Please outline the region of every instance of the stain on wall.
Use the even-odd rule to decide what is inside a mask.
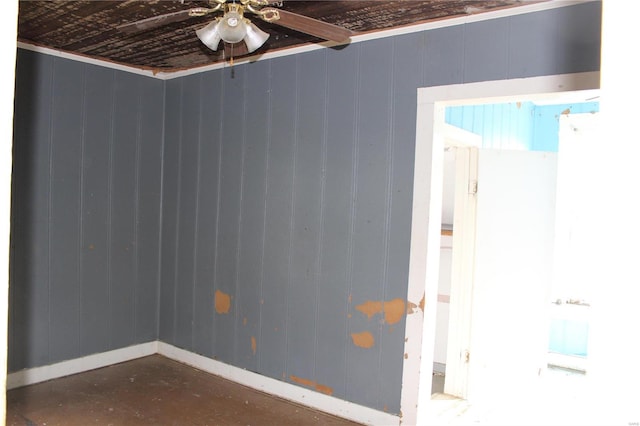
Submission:
[[[256,339],[254,336],[251,336],[251,347],[253,355],[256,355],[257,348],[257,344]]]
[[[231,296],[219,290],[216,290],[215,295],[215,309],[218,314],[227,314],[230,312],[231,304]]]
[[[407,312],[405,301],[398,298],[388,301],[368,301],[355,307],[356,309],[364,314],[370,319],[377,314],[384,314],[385,323],[390,324],[395,324],[399,322]]]
[[[351,336],[354,345],[367,349],[373,347],[375,341],[374,337],[371,332],[367,331],[357,333],[352,333]]]
[[[330,387],[325,385],[319,384],[316,382],[308,379],[302,378],[292,375],[290,377],[291,381],[296,383],[307,387],[312,388],[322,393],[329,395],[333,395],[333,389]]]

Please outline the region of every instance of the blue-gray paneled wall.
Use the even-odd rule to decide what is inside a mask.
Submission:
[[[417,87],[599,70],[600,2],[587,2],[568,7],[357,43],[342,49],[326,49],[178,78],[164,82],[20,50],[18,55],[12,224],[10,335],[10,371],[157,339],[221,361],[390,413],[400,413],[405,313],[420,310],[406,302],[410,240]]]
[[[599,70],[600,3],[592,3],[359,43],[340,50],[327,49],[213,71],[166,82],[166,113],[160,339],[220,361],[391,413],[399,413],[405,318],[408,273],[417,88],[436,85]]]
[[[18,49],[16,74],[11,253],[9,371],[38,366],[157,339],[158,326],[160,218],[164,106],[163,83],[153,79]]]

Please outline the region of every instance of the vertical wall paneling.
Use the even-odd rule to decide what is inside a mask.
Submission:
[[[472,82],[503,79],[507,77],[508,50],[507,45],[509,39],[508,32],[509,28],[508,19],[495,19],[488,21],[471,23],[464,25],[464,61],[463,82],[468,83]]]
[[[81,279],[82,285],[81,323],[87,325],[80,330],[81,353],[90,354],[107,350],[110,346],[110,321],[105,321],[110,315],[110,304],[104,302],[109,300],[109,271],[108,254],[110,249],[108,244],[109,238],[108,218],[109,206],[109,170],[111,121],[104,118],[110,117],[113,109],[112,96],[112,86],[104,82],[112,82],[114,77],[113,71],[99,67],[88,66],[86,72],[85,88],[86,92],[85,103],[83,172],[81,261],[82,271]]]
[[[413,189],[413,162],[415,147],[415,131],[417,95],[416,88],[422,85],[422,73],[419,65],[423,62],[422,34],[411,34],[394,38],[393,77],[390,87],[391,101],[389,115],[390,122],[389,169],[388,216],[386,265],[387,270],[384,281],[384,300],[407,299],[406,288],[402,283],[408,282],[408,270],[409,248],[406,242],[410,240],[411,224],[411,211],[404,206],[411,205]],[[382,344],[386,351],[382,354],[380,370],[386,373],[381,377],[380,402],[379,407],[393,413],[399,413],[400,408],[396,390],[401,388],[402,367],[404,355],[398,348],[403,347],[405,325],[403,319],[397,323],[389,326],[386,333],[382,334]],[[416,305],[412,308],[408,306],[407,313],[422,314]],[[410,300],[407,304],[420,305],[420,300]]]
[[[79,314],[78,243],[79,239],[80,167],[81,162],[83,87],[84,74],[83,68],[69,61],[56,59],[54,63],[53,83],[56,87],[52,101],[52,116],[50,158],[50,197],[49,238],[50,260],[49,268],[50,286],[49,302],[50,308],[50,326],[49,330],[50,348],[50,361],[54,362],[71,358],[79,352]]]
[[[54,89],[53,78],[54,57],[20,53],[18,57],[16,73],[16,96],[14,116],[14,128],[12,194],[12,226],[10,306],[8,369],[12,371],[48,364],[49,360],[49,291],[50,285],[49,270],[49,193],[51,110],[52,97]]]
[[[423,82],[427,82],[433,86],[462,83],[464,78],[463,74],[465,67],[465,54],[464,46],[465,26],[461,25],[460,26],[448,27],[437,29],[422,33],[414,34],[418,39],[420,54],[423,60],[420,68],[423,70],[424,79]]]
[[[296,70],[297,74],[295,138],[292,218],[291,225],[290,282],[288,293],[287,342],[287,374],[290,380],[308,380],[315,381],[314,372],[315,355],[317,295],[317,264],[320,234],[321,215],[322,173],[325,100],[325,55],[322,53],[297,55]]]
[[[215,291],[214,286],[216,251],[216,238],[218,226],[218,191],[220,179],[220,170],[221,128],[224,117],[222,113],[222,73],[201,73],[200,87],[201,93],[199,97],[200,105],[199,149],[198,162],[197,226],[195,254],[193,328],[193,350],[198,353],[213,357],[214,337],[214,323],[215,319],[214,300]]]
[[[198,260],[197,249],[198,251],[200,224],[200,216],[201,176],[201,166],[202,168],[201,156],[203,140],[202,130],[203,126],[202,122],[203,116],[203,104],[202,97],[207,95],[207,93],[202,93],[203,89],[202,84],[202,76],[198,75],[195,84],[198,94],[194,100],[197,100],[197,109],[195,112],[197,116],[196,156],[195,161],[195,183],[194,187],[195,201],[193,227],[194,233],[193,242],[193,246],[191,254],[192,267],[191,300],[191,316],[189,326],[191,340],[188,347],[195,352],[196,338],[195,333],[197,297],[198,280],[197,279]],[[211,323],[206,320],[205,324]]]
[[[115,83],[112,158],[111,189],[111,242],[110,250],[111,266],[111,342],[116,347],[128,346],[134,342],[135,306],[135,229],[136,213],[135,209],[136,189],[136,153],[138,142],[138,98],[136,82],[132,74],[116,74]]]
[[[176,259],[176,275],[174,293],[175,310],[174,325],[174,345],[183,348],[190,348],[192,341],[193,300],[195,230],[197,211],[196,197],[197,191],[199,135],[200,107],[200,78],[197,74],[183,79],[179,113],[180,131],[179,141],[180,145],[177,161],[179,161],[178,196]]]
[[[357,68],[356,55],[350,55],[346,58],[334,51],[326,51],[326,97],[325,126],[324,181],[322,226],[319,273],[317,285],[317,308],[315,370],[315,381],[331,388],[335,397],[346,398],[345,382],[347,366],[345,360],[346,349],[350,341],[347,330],[349,310],[349,248],[352,198],[351,187],[354,159],[354,133]]]
[[[182,85],[182,80],[171,80],[166,83],[165,90],[165,133],[163,160],[162,227],[161,266],[160,273],[160,300],[159,337],[163,341],[174,345],[174,322],[175,310],[174,303],[176,266],[174,261],[177,248],[176,240],[178,232],[177,226],[179,159],[180,115]]]
[[[358,128],[356,136],[357,152],[356,201],[354,215],[352,268],[352,300],[355,307],[383,301],[383,287],[382,278],[385,272],[386,264],[384,257],[385,247],[386,210],[388,193],[387,182],[389,163],[387,156],[389,143],[389,86],[392,66],[391,55],[393,42],[390,38],[360,45],[358,100],[356,121]],[[356,338],[348,351],[349,368],[347,372],[348,384],[347,395],[350,400],[366,406],[378,406],[380,379],[378,374],[381,352],[381,334],[387,331],[380,313],[372,315],[355,309],[352,313],[350,333],[357,334],[365,333],[372,338],[358,344]],[[380,56],[381,50],[388,54]]]
[[[600,68],[600,56],[592,53],[600,51],[602,2],[596,1],[582,7],[554,9],[551,19],[555,20],[558,30],[558,37],[555,44],[563,48],[555,48],[555,60],[556,64],[555,73],[559,74],[581,72]]]
[[[290,56],[271,61],[270,96],[270,125],[269,166],[267,175],[268,189],[265,210],[265,245],[263,269],[263,281],[261,313],[261,336],[259,357],[261,373],[271,377],[282,378],[286,375],[286,334],[287,300],[290,246],[290,227],[292,199],[294,128],[294,119],[296,115],[295,92],[296,59]]]
[[[160,153],[164,109],[162,104],[154,105],[162,95],[162,82],[64,59],[19,50],[17,58],[16,106],[15,113],[13,187],[15,196],[12,206],[13,246],[12,251],[9,371],[40,366],[157,339],[157,270],[158,266]],[[140,303],[141,288],[152,303]]]
[[[144,342],[157,339],[158,319],[159,261],[160,239],[162,163],[162,147],[164,123],[164,103],[163,82],[152,79],[140,79],[139,84],[139,96],[140,114],[138,126],[139,132],[139,150],[137,171],[138,193],[137,199],[136,264],[137,271],[136,296],[136,340]]]
[[[220,361],[234,363],[235,332],[237,271],[239,251],[239,234],[242,223],[240,208],[242,189],[242,169],[244,133],[245,129],[243,117],[245,72],[244,67],[222,69],[224,76],[223,97],[224,118],[222,122],[222,156],[220,180],[219,223],[217,237],[216,266],[215,293],[216,314],[215,329],[216,341],[215,354]]]
[[[564,49],[557,43],[558,37],[558,21],[554,19],[545,19],[546,14],[531,13],[514,16],[509,20],[508,59],[509,74],[513,77],[525,78],[540,75],[547,75],[556,73],[559,68],[557,54]],[[535,29],[536,37],[532,37],[530,32]],[[528,59],[532,57],[536,57],[535,62]],[[545,13],[555,13],[553,10]]]
[[[246,67],[246,81],[244,91],[245,99],[242,118],[245,124],[243,161],[242,198],[240,208],[242,220],[239,237],[239,249],[236,294],[236,325],[235,356],[238,366],[254,371],[258,369],[258,354],[260,350],[260,336],[261,274],[263,254],[265,187],[267,162],[269,105],[269,62],[261,61]]]

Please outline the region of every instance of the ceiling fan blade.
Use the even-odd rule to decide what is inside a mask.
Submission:
[[[164,25],[185,20],[191,17],[204,15],[210,12],[210,9],[202,8],[193,8],[156,16],[155,16],[141,20],[128,23],[118,26],[117,29],[126,33],[133,33],[145,31]]]
[[[272,13],[279,15],[279,19],[266,21],[273,23],[318,37],[323,39],[337,42],[341,42],[345,41],[354,34],[351,30],[332,24],[284,10],[280,9],[262,9],[262,12],[266,12],[267,16]]]
[[[225,58],[230,58],[237,57],[245,55],[249,53],[248,48],[244,41],[232,44],[224,42],[224,50]]]

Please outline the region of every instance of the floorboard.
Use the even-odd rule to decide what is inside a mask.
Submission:
[[[158,355],[147,357],[75,375],[7,391],[7,426],[58,425],[62,426],[115,425],[137,426],[142,425],[207,425],[244,426],[263,425],[268,426],[307,425],[330,426],[356,426],[354,422],[308,408],[249,388]]]

